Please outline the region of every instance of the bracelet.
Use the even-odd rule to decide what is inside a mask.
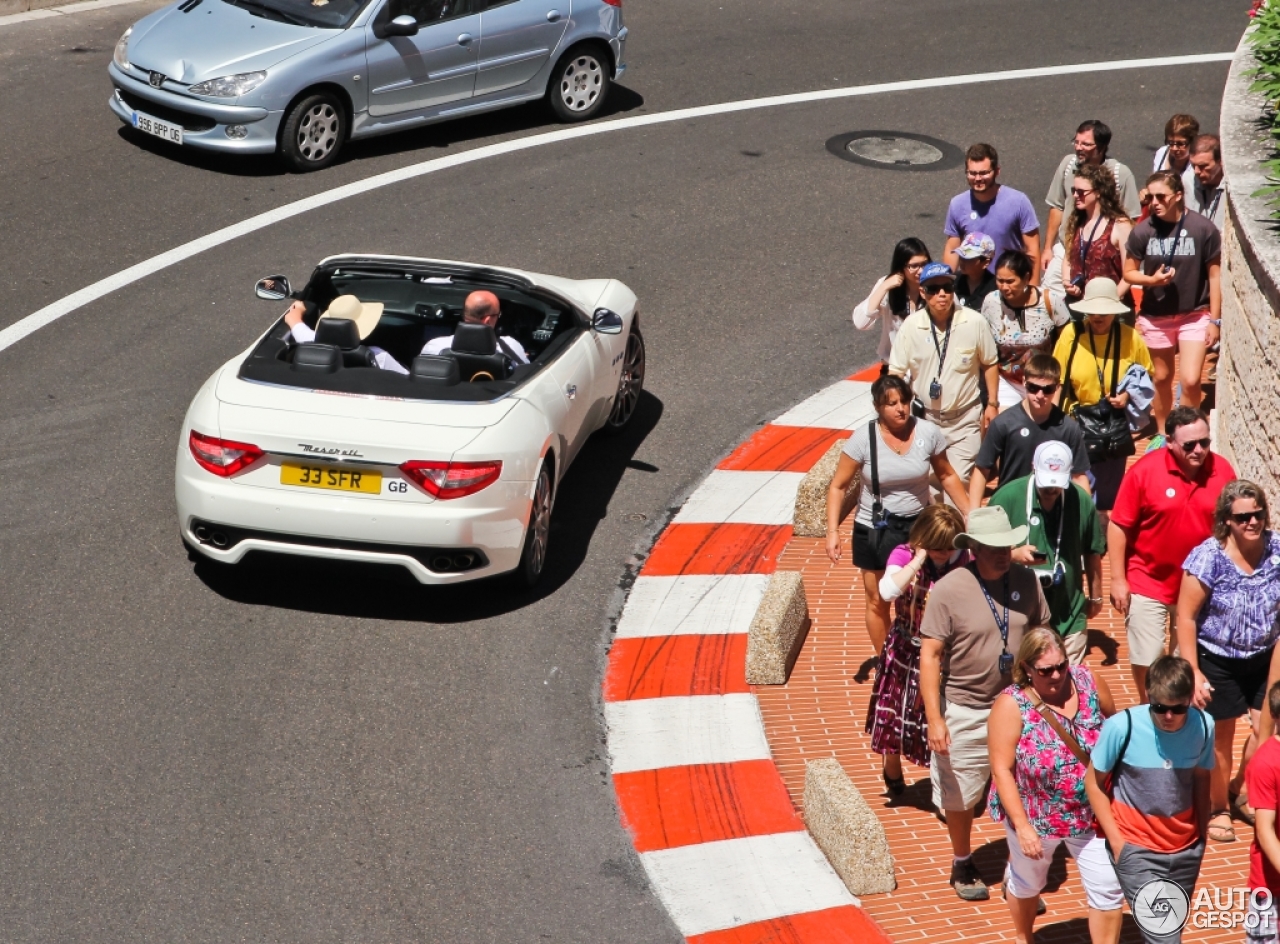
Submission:
[[[1102,603],[1104,598],[1102,597],[1088,597],[1086,602],[1093,603]]]
[[[1209,323],[1216,326],[1221,327],[1222,323],[1222,318],[1216,319],[1210,319]]]

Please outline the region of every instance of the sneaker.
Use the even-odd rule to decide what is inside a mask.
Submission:
[[[971,857],[958,862],[954,861],[949,882],[961,899],[967,901],[982,901],[990,899],[989,890]]]
[[[1158,434],[1152,437],[1145,451],[1148,453],[1165,446],[1165,436]]]

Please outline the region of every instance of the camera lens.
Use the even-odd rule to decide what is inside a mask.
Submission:
[[[1052,574],[1042,573],[1037,575],[1042,588],[1047,589],[1051,588],[1055,582]]]

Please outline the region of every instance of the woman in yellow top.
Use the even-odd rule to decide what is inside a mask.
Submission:
[[[1065,327],[1056,344],[1054,355],[1063,370],[1061,409],[1070,415],[1079,406],[1090,406],[1099,402],[1104,394],[1104,383],[1109,389],[1118,357],[1118,376],[1122,379],[1132,365],[1139,364],[1153,377],[1154,368],[1149,349],[1133,327],[1117,322],[1117,316],[1130,311],[1119,298],[1116,284],[1110,279],[1096,278],[1089,281],[1082,301],[1071,304],[1072,310],[1084,315],[1083,324],[1075,320]],[[1127,465],[1127,456],[1119,456],[1099,462],[1091,462],[1091,472],[1095,480],[1095,504],[1105,528]],[[1128,391],[1107,396],[1113,408],[1123,410],[1128,404]]]

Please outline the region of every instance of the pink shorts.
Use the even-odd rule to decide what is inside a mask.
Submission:
[[[1207,328],[1210,322],[1210,312],[1206,310],[1199,310],[1188,313],[1152,318],[1142,315],[1137,316],[1137,330],[1149,350],[1162,350],[1176,348],[1179,341],[1205,343]]]

